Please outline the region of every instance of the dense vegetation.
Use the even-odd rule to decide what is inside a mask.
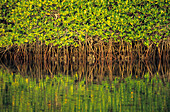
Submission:
[[[23,44],[33,44],[35,43],[56,46],[74,45],[76,47],[81,43],[86,42],[90,38],[107,41],[111,39],[115,42],[127,42],[131,44],[133,40],[134,41],[140,41],[146,46],[148,46],[154,43],[154,44],[158,45],[169,37],[169,14],[169,4],[168,0],[96,0],[92,1],[86,0],[30,0],[20,0],[22,1],[14,0],[0,0],[0,47],[6,47],[15,45],[19,46]]]
[[[101,111],[105,112],[112,111],[137,111],[141,112],[145,111],[164,112],[168,112],[169,106],[168,108],[169,99],[168,101],[169,93],[169,83],[164,84],[158,74],[151,78],[150,78],[148,72],[143,79],[137,78],[134,79],[130,76],[126,78],[122,79],[118,77],[115,78],[114,81],[110,82],[106,80],[99,84],[85,84],[86,80],[82,80],[76,83],[75,82],[80,75],[76,74],[72,77],[64,75],[55,75],[52,79],[47,76],[43,79],[37,78],[39,79],[33,79],[28,76],[23,77],[18,74],[9,73],[1,68],[0,70],[0,106],[1,111],[15,111],[19,112],[28,111],[59,111],[63,112],[70,111],[89,111],[87,112]]]

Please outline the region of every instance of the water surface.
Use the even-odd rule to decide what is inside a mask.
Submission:
[[[145,62],[132,62],[134,63],[122,62],[109,64],[105,62],[103,63],[90,65],[88,64],[75,64],[77,63],[67,65],[63,63],[38,64],[38,63],[35,64],[7,62],[9,63],[1,63],[0,72],[0,110],[3,112],[26,112],[24,111],[33,112],[31,111],[39,112],[43,111],[62,112],[70,112],[74,111],[79,112],[93,112],[97,111],[108,112],[115,112],[119,111],[126,112],[168,112],[169,110],[169,75],[169,66],[159,63],[156,65],[148,64],[147,66]]]

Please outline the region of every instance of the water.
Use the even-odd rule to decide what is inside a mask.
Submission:
[[[157,65],[152,64],[143,62],[137,62],[139,61],[131,63],[125,62],[118,63],[116,62],[109,64],[106,62],[98,64],[88,65],[90,64],[76,63],[67,65],[62,63],[53,63],[51,62],[47,64],[37,63],[35,64],[7,62],[1,63],[0,72],[0,111],[5,112],[39,112],[43,111],[50,112],[97,112],[101,111],[104,112],[115,112],[119,111],[124,112],[168,112],[169,110],[169,76],[169,65],[167,64],[157,63]]]

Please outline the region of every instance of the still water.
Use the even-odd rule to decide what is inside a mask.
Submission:
[[[95,64],[91,65],[78,63],[69,64],[59,63],[42,64],[38,63],[35,64],[11,62],[5,63],[5,62],[0,64],[0,112],[39,112],[43,111],[48,112],[168,112],[170,107],[169,102],[169,92],[170,94],[169,85],[169,65],[167,64],[157,63],[157,65],[142,62],[124,63],[125,62],[119,63],[116,62],[111,64],[105,63]]]

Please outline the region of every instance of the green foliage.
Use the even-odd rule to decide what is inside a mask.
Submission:
[[[85,36],[87,35],[92,37],[98,35],[101,39],[106,40],[113,37],[116,42],[122,40],[128,42],[142,40],[146,46],[149,46],[151,42],[156,44],[162,39],[166,39],[169,35],[168,25],[169,21],[169,2],[166,0],[141,0],[143,1],[137,0],[138,1],[132,0],[115,0],[117,1],[109,0],[97,0],[93,1],[83,0],[62,0],[64,1],[56,0],[33,0],[29,1],[21,0],[22,1],[14,0],[1,0],[0,5],[0,20],[4,22],[0,23],[1,30],[0,28],[0,47],[4,47],[15,44],[18,45],[29,43],[29,44],[40,41],[47,45],[51,43],[55,46],[57,45],[61,46],[70,45],[77,45],[79,40],[82,42],[85,41]]]

